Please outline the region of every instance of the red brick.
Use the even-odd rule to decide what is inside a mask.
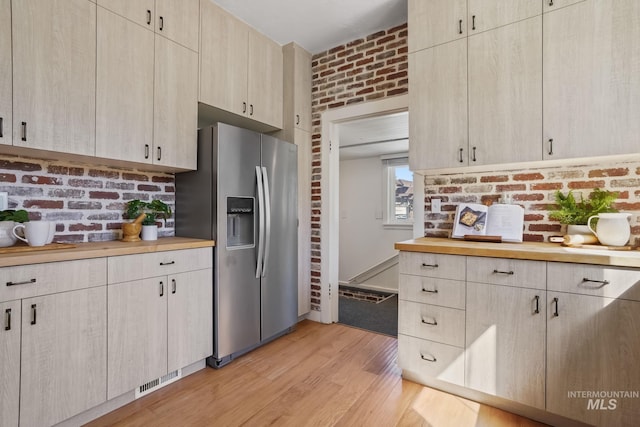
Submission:
[[[454,186],[450,187],[441,187],[439,190],[440,193],[446,194],[457,193],[461,193],[462,191],[462,187],[457,186]]]
[[[357,46],[363,43],[364,43],[364,39],[356,39],[346,44],[346,47],[352,47]]]
[[[398,49],[398,54],[407,54],[408,52],[408,47],[402,47]]]
[[[402,33],[404,29],[406,32],[406,30],[408,26],[407,22],[387,30],[387,33],[393,33],[398,32]],[[406,33],[405,36],[406,38]]]
[[[330,109],[337,108],[341,107],[345,105],[345,102],[338,102],[331,104],[328,106]]]
[[[328,63],[334,60],[337,57],[334,55],[326,55],[328,56],[324,56],[318,60],[320,64]]]
[[[483,176],[480,178],[480,182],[484,183],[501,182],[505,182],[509,180],[509,177],[506,175],[495,175],[491,176]]]
[[[122,179],[124,180],[145,181],[149,181],[149,177],[147,175],[131,173],[123,173],[122,175]]]
[[[601,188],[605,186],[605,182],[600,180],[598,181],[573,181],[568,183],[567,187],[570,189],[586,189]]]
[[[11,161],[0,159],[0,169],[10,170],[29,171],[38,171],[42,170],[41,165],[34,163],[25,162],[17,161]]]
[[[345,63],[345,59],[343,58],[339,58],[341,59],[337,59],[329,64],[329,68],[330,67],[334,68],[344,64]]]
[[[544,219],[545,217],[544,215],[540,214],[529,214],[525,213],[524,217],[524,221],[527,222],[539,221]]]
[[[383,30],[382,30],[367,36],[367,38],[366,38],[368,41],[377,38],[384,36],[387,33]]]
[[[562,189],[563,185],[562,183],[536,183],[531,185],[531,190],[535,191],[554,190],[558,190]]]
[[[64,202],[61,200],[25,200],[22,205],[26,209],[32,208],[33,209],[62,209],[64,206]]]
[[[76,167],[71,167],[55,165],[50,165],[47,169],[48,173],[56,175],[63,175],[84,176],[84,168]]]
[[[496,191],[499,192],[520,191],[526,191],[526,185],[524,184],[506,184],[504,185],[497,185],[496,187]]]
[[[354,97],[356,98],[351,98],[347,100],[346,104],[349,105],[359,103],[364,101],[364,98],[362,97]]]
[[[640,202],[633,203],[625,202],[616,202],[612,205],[617,209],[623,211],[636,211],[640,210]]]
[[[391,74],[388,74],[386,78],[389,80],[394,79],[398,79],[407,77],[407,71],[403,71],[395,73]]]
[[[609,169],[598,169],[589,171],[588,176],[589,178],[600,177],[625,176],[629,174],[629,168],[611,168]]]
[[[352,54],[354,51],[354,49],[347,49],[337,53],[337,56],[340,57],[345,57]]]
[[[548,232],[559,233],[561,232],[561,224],[530,224],[528,227],[528,231]]]
[[[491,205],[498,202],[500,198],[500,195],[485,195],[481,196],[481,204],[486,205]]]
[[[368,57],[372,57],[376,54],[384,51],[384,47],[379,46],[379,47],[374,48],[369,50],[365,52],[365,55]],[[376,59],[378,59],[377,56]]]
[[[396,71],[394,67],[386,67],[388,68],[383,68],[376,71],[376,75],[383,75],[392,73]],[[378,64],[381,66],[384,64]]]
[[[402,55],[404,56],[396,56],[387,60],[387,65],[392,65],[400,63],[406,62],[408,59],[406,55]]]
[[[521,174],[517,174],[513,175],[513,180],[516,181],[524,181],[539,180],[544,179],[543,175],[539,173],[519,173]]]
[[[378,55],[376,55],[376,60],[379,61],[383,61],[389,58],[395,57],[396,56],[396,52],[393,50],[389,50],[387,51]]]
[[[393,89],[387,92],[387,96],[392,96],[399,95],[403,94],[408,93],[408,88],[404,87],[405,88],[401,88]]]
[[[361,51],[365,51],[374,47],[375,43],[373,41],[369,41],[356,47],[356,51],[361,52]]]
[[[363,58],[364,57],[364,53],[360,52],[346,58],[348,62],[349,61],[352,62]]]
[[[324,77],[330,75],[335,74],[336,71],[332,69],[328,69],[326,70],[321,72],[320,75],[322,77]]]
[[[15,183],[16,181],[16,176],[17,175],[11,174],[0,173],[0,182],[8,182]]]
[[[396,36],[392,34],[382,37],[375,42],[379,45],[387,43],[397,38],[396,37]]]
[[[120,194],[116,192],[96,191],[90,191],[89,194],[89,198],[92,199],[108,199],[115,200],[120,198]]]
[[[385,93],[381,92],[377,92],[379,93],[374,93],[366,96],[366,100],[368,101],[378,99],[385,97]]]
[[[517,194],[513,195],[513,200],[516,201],[540,201],[545,199],[545,195],[544,194],[536,193],[530,194],[532,193],[528,193],[523,194]]]
[[[342,66],[337,69],[338,72],[345,71],[353,68],[354,66],[354,64],[352,63],[348,63]]]
[[[120,176],[119,172],[115,171],[110,171],[100,170],[90,169],[88,175],[92,177],[99,177],[113,179],[118,179]]]
[[[394,88],[396,86],[394,82],[387,82],[383,84],[381,84],[376,86],[376,91],[381,92],[385,90]]]
[[[173,183],[175,180],[173,176],[153,176],[152,178],[152,182],[159,183]]]
[[[544,237],[543,235],[525,234],[527,233],[523,234],[523,241],[530,242],[544,242]]]
[[[364,58],[356,62],[356,66],[363,66],[374,62],[374,59],[370,57],[366,57],[368,58]]]
[[[36,176],[34,175],[24,175],[21,180],[21,182],[27,184],[50,185],[62,185],[63,183],[61,179],[57,177]]]

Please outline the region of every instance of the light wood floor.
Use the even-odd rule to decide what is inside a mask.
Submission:
[[[449,426],[464,427],[543,426],[531,420],[422,386],[402,379],[396,363],[397,339],[337,324],[327,325],[303,320],[294,332],[248,354],[219,370],[207,368],[91,422],[89,426],[257,426]]]

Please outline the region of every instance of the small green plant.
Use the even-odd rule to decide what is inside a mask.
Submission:
[[[160,200],[155,199],[150,202],[147,202],[136,199],[127,202],[126,214],[127,218],[132,219],[132,220],[138,217],[141,213],[145,213],[146,216],[142,223],[144,225],[152,225],[156,224],[157,220],[161,218],[166,220],[168,218],[172,215],[172,211],[170,207]]]
[[[565,196],[560,190],[556,191],[555,196],[556,202],[560,208],[550,212],[549,218],[558,221],[563,224],[582,225],[586,225],[589,217],[600,213],[615,212],[619,211],[611,207],[612,203],[617,199],[619,193],[595,188],[586,201],[581,195],[579,202],[570,190]]]
[[[29,220],[27,211],[23,210],[2,210],[0,213],[0,221],[12,221],[20,223],[28,222]]]

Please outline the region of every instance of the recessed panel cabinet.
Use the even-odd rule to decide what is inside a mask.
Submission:
[[[19,416],[20,366],[21,315],[21,302],[18,300],[0,303],[0,362],[0,401],[0,424],[4,427],[17,427]]]
[[[23,0],[12,2],[13,88],[13,146],[93,156],[95,152],[96,99],[95,95],[96,73],[96,5],[86,0],[54,0],[50,1]],[[0,32],[6,31],[4,25]]]
[[[11,28],[11,0],[0,0],[0,144],[12,145],[12,69]]]

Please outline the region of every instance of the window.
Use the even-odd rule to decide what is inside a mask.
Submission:
[[[383,158],[383,189],[384,195],[383,199],[384,205],[384,224],[391,226],[402,226],[411,227],[414,221],[413,202],[413,173],[409,170],[407,157],[394,157],[392,158]]]

